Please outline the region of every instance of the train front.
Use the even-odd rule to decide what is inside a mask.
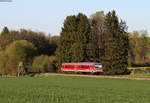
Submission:
[[[95,72],[103,72],[104,70],[104,69],[101,63],[95,63]]]

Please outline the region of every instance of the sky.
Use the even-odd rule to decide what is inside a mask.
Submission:
[[[98,11],[102,11],[102,10],[106,13],[110,11],[115,10],[117,13],[118,17],[127,22],[128,30],[129,32],[137,30],[147,30],[150,34],[150,0],[12,0],[12,2],[0,2],[0,30],[2,30],[4,26],[6,26],[11,30],[18,30],[22,28],[27,29],[28,29],[39,32],[45,32],[46,34],[59,35],[61,31],[61,28],[66,17],[70,15],[79,14],[77,13],[81,12],[87,15],[88,17]]]

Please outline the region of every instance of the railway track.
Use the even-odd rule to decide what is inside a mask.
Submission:
[[[118,75],[111,76],[109,75],[99,75],[85,74],[73,74],[59,73],[41,73],[41,75],[51,75],[64,76],[70,76],[83,77],[87,77],[100,78],[113,78],[124,79],[128,79],[141,80],[150,80],[150,77],[133,77]]]

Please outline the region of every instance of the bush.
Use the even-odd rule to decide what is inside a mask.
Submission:
[[[35,57],[35,59],[33,61],[32,67],[30,71],[31,72],[36,72],[40,73],[49,72],[56,72],[57,71],[56,68],[56,60],[55,56],[52,56],[43,55]]]

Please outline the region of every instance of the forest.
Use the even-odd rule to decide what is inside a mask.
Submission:
[[[61,63],[68,62],[98,62],[102,63],[105,69],[106,69],[105,74],[109,74],[113,75],[120,74],[124,74],[128,73],[128,67],[146,67],[150,66],[150,38],[148,32],[145,30],[138,31],[128,32],[128,27],[126,24],[126,22],[119,18],[114,10],[107,13],[100,11],[93,14],[89,17],[82,13],[80,13],[77,15],[73,15],[67,16],[64,22],[61,32],[59,36],[52,35],[48,35],[42,32],[38,32],[30,30],[22,29],[18,30],[9,30],[9,27],[5,26],[0,34],[0,75],[3,76],[9,75],[14,76],[26,75],[32,73],[58,72],[60,72],[60,67]]]

